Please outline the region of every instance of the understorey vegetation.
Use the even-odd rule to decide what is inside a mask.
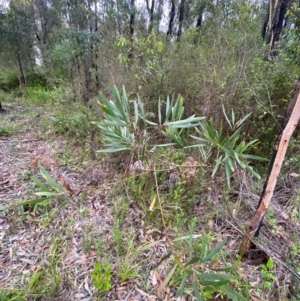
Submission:
[[[272,200],[258,228],[259,236],[252,237],[249,252],[241,254],[241,244],[262,197],[270,172],[272,156],[279,146],[278,135],[285,124],[291,101],[298,95],[300,54],[300,1],[288,0],[269,1],[227,0],[212,1],[200,0],[103,0],[89,1],[9,0],[0,5],[0,300],[76,300],[80,301],[105,300],[300,300],[300,168],[299,127],[292,136],[274,190]]]

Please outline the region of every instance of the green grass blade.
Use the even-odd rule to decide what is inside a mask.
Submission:
[[[34,199],[18,203],[16,204],[19,206],[31,205],[35,205],[41,203],[45,201],[50,200],[50,198],[36,198],[38,199]]]

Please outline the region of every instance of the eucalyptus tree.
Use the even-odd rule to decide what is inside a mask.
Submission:
[[[33,28],[34,20],[34,14],[32,6],[29,0],[11,0],[6,13],[4,13],[4,19],[2,20],[1,33],[1,52],[6,55],[8,62],[11,66],[17,67],[19,74],[19,80],[22,85],[26,83],[25,69],[34,65],[35,63],[34,47],[34,32]]]

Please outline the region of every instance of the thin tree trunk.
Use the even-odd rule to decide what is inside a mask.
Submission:
[[[21,87],[22,85],[26,85],[26,80],[23,69],[21,59],[21,55],[19,50],[18,55],[18,62],[21,76],[20,79],[20,83]]]
[[[171,3],[171,7],[170,16],[169,23],[168,27],[167,36],[171,36],[173,31],[173,27],[175,16],[175,8],[176,10],[175,4],[175,0],[172,0]]]
[[[149,5],[149,0],[146,0],[147,9],[149,16],[149,24],[148,31],[150,34],[153,28],[154,18],[154,14],[155,0],[152,0],[151,3],[151,8]]]
[[[184,17],[185,1],[186,0],[181,0],[181,2],[179,8],[179,23],[177,35],[177,41],[180,41],[180,39],[182,32],[182,28]]]
[[[300,79],[299,79],[293,96],[289,104],[283,124],[282,128],[278,136],[276,145],[274,149],[273,156],[270,165],[268,176],[263,189],[257,209],[255,214],[245,235],[243,239],[240,247],[239,254],[243,255],[247,254],[251,244],[251,239],[254,237],[258,237],[263,218],[268,208],[272,198],[273,194],[285,156],[290,139],[299,121],[300,117]]]
[[[196,24],[196,28],[201,28],[203,16],[203,9],[201,9],[198,15]]]
[[[131,9],[130,16],[130,25],[129,23],[130,31],[130,36],[132,37],[134,33],[135,21],[135,0],[131,0],[131,4],[130,11]]]
[[[100,84],[99,86],[98,66],[98,48],[97,44],[98,40],[98,19],[97,4],[97,0],[94,1],[95,11],[95,32],[94,43],[95,41],[94,50],[95,50],[94,55],[95,55],[94,62],[94,66],[96,75],[95,77],[96,83],[96,88],[98,93],[99,88]]]
[[[279,37],[283,28],[284,20],[287,8],[287,4],[284,0],[281,4],[280,8],[279,13],[278,21],[276,26],[274,38],[273,42],[273,46],[274,48],[274,43],[279,40]]]
[[[130,15],[130,21],[129,25],[130,31],[130,35],[131,45],[133,45],[133,39],[135,23],[135,0],[131,0]],[[133,58],[133,50],[131,46],[131,49],[128,54],[128,58],[131,59]]]

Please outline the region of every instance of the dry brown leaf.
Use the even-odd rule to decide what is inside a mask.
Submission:
[[[75,192],[70,188],[70,187],[69,183],[65,180],[63,176],[60,176],[59,180],[62,185],[72,194]]]
[[[96,256],[97,254],[96,250],[91,249],[89,252],[91,256]]]

